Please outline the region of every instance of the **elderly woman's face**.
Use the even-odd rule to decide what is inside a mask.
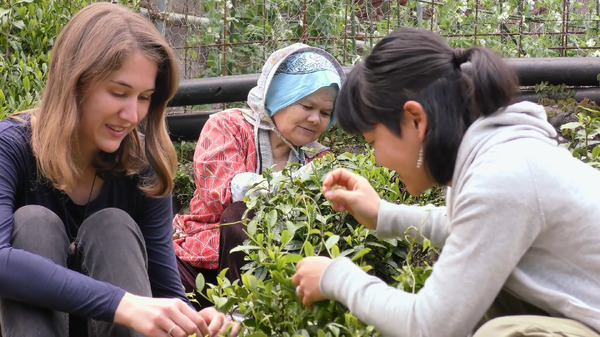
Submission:
[[[284,108],[276,112],[272,117],[275,124],[282,136],[296,146],[302,146],[317,140],[321,134],[325,131],[331,120],[334,103],[337,93],[335,89],[331,87],[323,87],[311,94]]]

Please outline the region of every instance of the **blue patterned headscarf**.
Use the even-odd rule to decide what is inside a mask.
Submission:
[[[322,87],[333,86],[338,92],[341,85],[341,79],[338,71],[332,63],[325,57],[312,51],[307,51],[290,55],[278,68],[270,84],[267,92],[265,104],[266,112],[271,116],[282,109],[313,93]],[[334,123],[334,116],[332,116],[329,126]]]

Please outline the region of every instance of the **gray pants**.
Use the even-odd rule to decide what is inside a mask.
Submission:
[[[133,219],[124,211],[114,208],[108,208],[97,212],[87,218],[80,227],[75,240],[76,249],[73,255],[69,254],[70,244],[64,224],[56,214],[44,207],[32,205],[19,208],[14,215],[14,226],[11,242],[13,247],[46,257],[61,266],[74,269],[95,279],[110,283],[136,295],[151,296],[151,292],[147,269],[147,255],[144,240],[140,229]],[[87,335],[91,337],[100,336],[142,336],[129,328],[117,324],[76,317],[63,312],[54,311],[6,299],[0,299],[0,318],[3,337],[41,336],[55,337],[80,336]],[[74,324],[81,321],[85,324]]]
[[[477,331],[473,337],[599,337],[600,335],[595,332],[590,328],[581,323],[574,320],[562,318],[539,316],[524,315],[522,316],[507,316],[494,319],[485,324]]]
[[[517,298],[505,290],[502,290],[486,313],[480,324],[473,337],[600,337],[600,336],[590,328],[579,322],[570,319],[551,317],[544,311],[532,305]]]

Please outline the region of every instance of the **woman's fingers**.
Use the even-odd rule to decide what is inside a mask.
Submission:
[[[224,314],[221,313],[215,310],[214,309],[214,313],[209,320],[207,320],[208,324],[209,322],[208,329],[210,336],[214,336],[221,330],[224,325],[224,323],[226,320]]]
[[[236,322],[231,322],[230,327],[231,325],[231,329],[229,331],[229,336],[237,336],[240,332],[242,328],[240,324]],[[224,329],[223,334],[226,330],[227,326],[224,326],[225,330]]]
[[[202,309],[199,313],[209,325],[208,324],[209,336],[216,336],[219,332],[224,333],[230,325],[232,327],[229,331],[229,336],[237,336],[241,329],[241,327],[238,323],[234,323],[226,317],[223,313],[219,312],[213,307]]]
[[[174,324],[170,326],[167,332],[171,331],[171,336],[187,336],[200,333],[202,332],[198,326],[198,320],[193,317],[188,317],[183,313],[178,311],[174,311],[171,318]],[[194,315],[197,316],[197,314]]]
[[[325,257],[316,256],[314,257],[307,257],[298,262],[297,267],[297,272],[292,276],[292,281],[296,286],[296,295],[307,308],[312,309],[312,303],[325,299],[321,293],[319,285],[322,274],[326,268],[331,262],[332,260]]]
[[[351,172],[344,169],[336,169],[327,175],[323,183],[323,191],[325,196],[331,203],[332,209],[339,212],[346,211],[352,212],[352,200],[356,197],[354,191],[355,191],[357,184],[361,177]]]
[[[351,209],[353,207],[346,207],[352,204],[353,198],[355,198],[355,193],[352,191],[347,191],[349,190],[338,188],[340,189],[333,189],[325,192],[325,196],[331,203],[334,210],[338,211],[342,211]]]
[[[238,322],[234,322],[225,316],[224,315],[225,318],[221,327],[218,331],[221,335],[225,336],[237,336],[241,330],[241,326]]]
[[[349,212],[354,218],[366,227],[370,229],[375,229],[381,199],[377,193],[365,178],[343,169],[336,169],[328,174],[323,184],[323,188],[324,196],[330,201],[333,210],[340,212],[345,211]]]
[[[126,292],[119,305],[115,314],[115,323],[123,324],[130,327],[146,336],[153,337],[164,337],[169,335],[169,331],[172,336],[187,336],[195,333],[198,336],[205,336],[210,334],[204,317],[200,315],[193,309],[180,299],[153,298],[151,297],[137,296]]]
[[[168,317],[166,325],[163,325],[168,337],[169,336],[176,337],[186,337],[195,334],[198,336],[206,336],[209,332],[207,325],[203,317],[202,317],[194,310],[182,301],[180,300],[175,300],[163,299],[166,301],[170,301],[170,302],[165,309],[165,316]]]
[[[342,187],[347,189],[351,189],[355,185],[357,180],[357,179],[361,177],[345,169],[339,168],[328,173],[325,178],[323,182],[323,191],[326,192],[331,190],[337,186]]]

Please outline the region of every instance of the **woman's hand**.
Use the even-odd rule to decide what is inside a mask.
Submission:
[[[204,320],[208,325],[208,331],[218,331],[219,333],[224,335],[227,331],[227,327],[231,326],[231,328],[228,332],[227,336],[233,337],[238,335],[241,329],[240,323],[233,322],[227,318],[224,314],[218,311],[213,307],[209,307],[201,310],[198,314],[202,316]]]
[[[130,327],[148,337],[186,337],[190,335],[203,336],[217,336],[219,332],[224,333],[229,325],[233,324],[230,335],[235,337],[241,329],[238,323],[233,323],[214,308],[206,308],[198,312],[179,299],[154,298],[138,296],[126,292],[115,312],[114,322]]]
[[[326,257],[316,256],[312,256],[303,259],[297,263],[297,272],[292,276],[292,281],[296,286],[296,294],[306,308],[312,309],[312,303],[325,299],[320,290],[320,281],[322,274],[326,267],[330,264],[332,260]]]
[[[340,212],[345,210],[349,212],[355,219],[367,228],[372,229],[376,229],[378,212],[381,199],[377,193],[365,178],[349,171],[344,169],[337,169],[328,173],[323,182],[323,192],[325,196],[331,203],[333,209]]]

